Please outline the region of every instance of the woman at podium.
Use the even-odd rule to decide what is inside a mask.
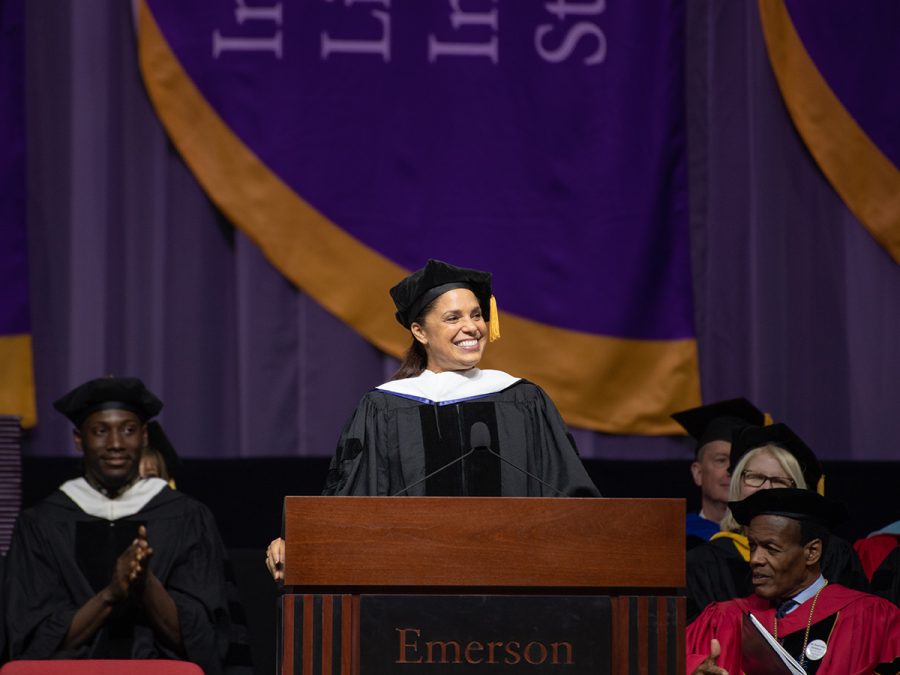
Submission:
[[[509,495],[513,496],[600,495],[582,465],[557,409],[544,392],[534,384],[501,371],[478,369],[488,341],[499,338],[499,321],[491,290],[491,274],[432,260],[391,289],[397,320],[411,332],[411,346],[394,378],[365,395],[343,430],[327,477],[324,495]]]
[[[488,342],[499,338],[499,319],[491,288],[491,274],[432,260],[391,289],[397,320],[411,333],[411,345],[395,377],[365,395],[343,429],[326,480],[323,495],[444,496],[600,496],[580,460],[566,426],[552,401],[536,384],[501,371],[478,368]],[[280,558],[275,541],[266,560],[272,572]]]

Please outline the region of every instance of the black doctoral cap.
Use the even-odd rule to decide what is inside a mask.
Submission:
[[[794,488],[781,488],[759,490],[743,500],[729,502],[729,506],[734,517],[739,524],[748,526],[753,518],[759,515],[777,515],[799,520],[807,520],[819,523],[830,530],[846,516],[846,510],[843,505],[832,501],[815,492]]]
[[[817,491],[824,495],[824,473],[821,465],[812,449],[787,425],[782,422],[765,427],[747,427],[736,431],[732,443],[730,473],[734,471],[735,466],[746,453],[755,448],[771,445],[785,449],[797,460],[809,490]]]
[[[136,414],[143,422],[157,415],[164,405],[153,393],[148,390],[140,379],[133,377],[119,377],[109,376],[89,381],[77,387],[53,403],[55,409],[71,420],[78,427],[93,413],[99,410],[112,409],[125,410]]]
[[[148,443],[148,447],[155,449],[161,454],[166,465],[166,468],[170,476],[174,476],[180,463],[180,459],[174,447],[159,422],[154,420],[147,423]]]
[[[491,273],[455,266],[438,260],[430,259],[424,267],[416,271],[391,288],[390,293],[397,310],[395,315],[399,323],[408,329],[424,307],[445,292],[459,288],[469,288],[479,301],[485,321],[490,321],[493,308],[491,302]]]
[[[767,421],[767,416],[745,398],[737,398],[717,402],[682,411],[670,416],[697,440],[697,449],[710,442],[720,440],[731,442],[734,430],[750,425],[761,426]]]

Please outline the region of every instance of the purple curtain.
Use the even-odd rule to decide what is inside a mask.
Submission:
[[[108,0],[77,4],[32,0],[26,3],[29,233],[36,382],[40,424],[28,439],[31,454],[56,455],[71,453],[70,424],[51,410],[52,400],[83,380],[109,373],[139,375],[167,403],[161,419],[182,455],[193,457],[329,456],[341,426],[363,392],[388,378],[395,365],[284,280],[251,244],[213,209],[167,141],[139,80],[130,4]],[[900,417],[891,410],[900,400],[900,271],[848,212],[811,161],[788,118],[768,64],[754,3],[690,0],[688,6],[688,100],[694,278],[704,400],[745,394],[799,431],[826,458],[892,459],[900,436]],[[637,458],[689,457],[690,445],[683,439],[608,436],[577,431],[581,452],[588,457]]]
[[[693,263],[703,397],[710,401],[744,394],[798,431],[823,458],[895,459],[900,442],[900,377],[900,269],[845,207],[813,161],[788,117],[766,55],[756,4],[711,0],[688,3],[688,99]]]

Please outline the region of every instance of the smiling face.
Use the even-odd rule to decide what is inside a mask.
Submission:
[[[769,600],[781,600],[789,598],[808,586],[818,577],[822,543],[820,539],[813,539],[805,545],[801,544],[800,524],[797,520],[777,515],[759,515],[754,517],[746,530],[750,551],[751,579],[756,595]]]
[[[146,427],[137,415],[125,410],[110,409],[98,411],[90,415],[74,433],[75,446],[84,454],[85,472],[90,482],[98,483],[108,490],[114,492],[133,481],[138,475],[141,450],[146,444]]]
[[[478,364],[482,358],[487,331],[487,325],[482,314],[482,310],[477,299],[472,291],[466,288],[449,290],[437,298],[421,323],[413,323],[410,328],[416,340],[423,345],[427,355],[427,369],[434,372],[459,371],[469,370]]]

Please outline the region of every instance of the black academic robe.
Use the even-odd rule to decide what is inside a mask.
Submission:
[[[900,546],[892,550],[885,558],[873,574],[871,581],[872,592],[891,601],[896,605],[900,606]]]
[[[778,621],[777,636],[783,647],[798,661],[804,652],[803,646],[818,640],[826,646],[824,656],[816,660],[805,658],[803,666],[810,675],[868,675],[880,664],[889,663],[900,657],[900,609],[884,599],[829,583],[821,592],[814,606],[811,598]],[[741,627],[743,614],[750,611],[771,634],[775,633],[775,610],[768,601],[754,595],[711,605],[687,628],[686,638],[687,664],[686,672],[690,673],[710,654],[710,642],[714,638],[720,642],[721,654],[716,663],[730,673],[741,673]]]
[[[111,579],[111,568],[98,579],[100,559],[113,560],[123,551],[92,551],[103,529],[108,529],[110,546],[124,550],[140,523],[145,525],[153,552],[149,567],[176,603],[187,660],[200,664],[206,674],[250,672],[246,639],[232,623],[229,611],[229,593],[225,578],[225,552],[210,509],[183,494],[165,487],[138,514],[110,522],[87,514],[59,489],[38,505],[23,512],[17,522],[7,560],[5,591],[10,658],[17,659],[119,658],[123,640],[131,659],[180,658],[157,641],[135,603],[118,608],[93,639],[74,649],[63,650],[60,646],[76,611]]]
[[[539,387],[523,379],[500,391],[468,400],[446,403],[431,403],[380,390],[374,390],[365,395],[343,430],[329,472],[323,493],[329,495],[392,495],[402,492],[411,496],[442,495],[565,496],[599,496],[599,492],[591,480],[579,458],[563,421],[553,403]],[[438,472],[470,449],[472,426],[481,421],[488,427],[491,449],[503,456],[504,462],[481,448],[464,460]],[[524,470],[536,476],[540,481],[525,475]],[[428,474],[437,472],[433,477],[423,481]]]
[[[752,595],[754,591],[750,576],[750,566],[742,557],[733,542],[727,538],[718,538],[687,551],[686,568],[687,622],[691,623],[709,604]],[[822,561],[822,572],[827,580],[856,590],[867,591],[868,585],[860,562],[852,546],[845,540],[832,535],[825,548]]]

